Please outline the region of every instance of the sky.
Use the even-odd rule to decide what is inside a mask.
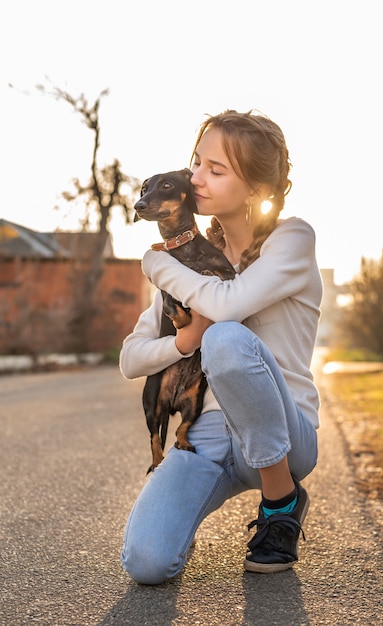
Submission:
[[[279,124],[284,132],[293,166],[291,174],[293,185],[281,217],[296,215],[310,222],[316,231],[318,262],[321,268],[334,268],[336,283],[346,282],[359,272],[361,257],[380,259],[383,247],[381,179],[383,166],[383,103],[382,76],[383,43],[379,0],[235,0],[196,0],[186,3],[174,0],[3,0],[0,9],[0,151],[1,193],[0,217],[37,230],[76,229],[79,215],[59,201],[61,192],[67,190],[75,176],[87,182],[94,137],[67,104],[37,93],[35,85],[52,83],[76,97],[82,92],[91,103],[107,88],[110,94],[101,100],[100,165],[118,158],[125,173],[143,180],[153,174],[188,166],[198,126],[208,114],[215,114],[228,108],[243,111],[258,109]],[[139,256],[158,238],[158,232],[145,222],[126,227],[121,216],[115,214],[111,227],[117,254],[124,257]]]

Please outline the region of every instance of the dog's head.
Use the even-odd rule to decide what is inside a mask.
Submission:
[[[191,170],[186,169],[177,171],[173,171],[161,174],[155,175],[145,180],[142,186],[140,199],[135,203],[134,207],[139,217],[149,221],[178,221],[179,213],[190,214],[190,218],[197,210],[194,195],[193,187],[190,181],[192,174]]]

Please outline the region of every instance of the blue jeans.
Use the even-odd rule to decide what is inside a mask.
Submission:
[[[196,449],[196,454],[172,448],[148,480],[133,507],[126,525],[121,559],[123,567],[140,584],[159,584],[179,573],[185,566],[187,554],[197,529],[203,520],[228,499],[248,489],[262,489],[258,468],[274,465],[288,454],[290,472],[300,481],[308,475],[317,463],[317,436],[315,428],[295,404],[276,361],[266,346],[251,330],[236,322],[221,322],[210,326],[204,334],[201,348],[203,369],[206,374],[209,385],[223,411],[204,412],[189,431],[189,439]]]

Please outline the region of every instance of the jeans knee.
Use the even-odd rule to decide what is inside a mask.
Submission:
[[[230,321],[228,322],[219,322],[212,325],[205,331],[202,340],[201,349],[202,369],[206,374],[211,376],[231,374],[238,370],[240,371],[244,366],[243,350],[241,346],[247,335],[250,331],[244,326],[237,322]],[[254,341],[255,336],[252,332],[252,340]]]
[[[165,554],[160,554],[154,550],[150,550],[148,545],[144,545],[139,548],[134,547],[127,550],[125,546],[121,555],[121,563],[124,570],[130,575],[133,580],[139,584],[148,585],[159,585],[174,577],[182,569],[183,565],[178,558],[170,562],[167,558]]]
[[[208,367],[211,362],[231,363],[233,358],[233,347],[237,342],[237,332],[242,325],[236,322],[219,322],[210,326],[205,332],[202,339],[201,350],[203,365]]]

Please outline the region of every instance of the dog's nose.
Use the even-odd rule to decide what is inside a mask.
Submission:
[[[134,206],[135,210],[143,210],[147,208],[147,202],[142,199],[141,199],[137,201]]]

